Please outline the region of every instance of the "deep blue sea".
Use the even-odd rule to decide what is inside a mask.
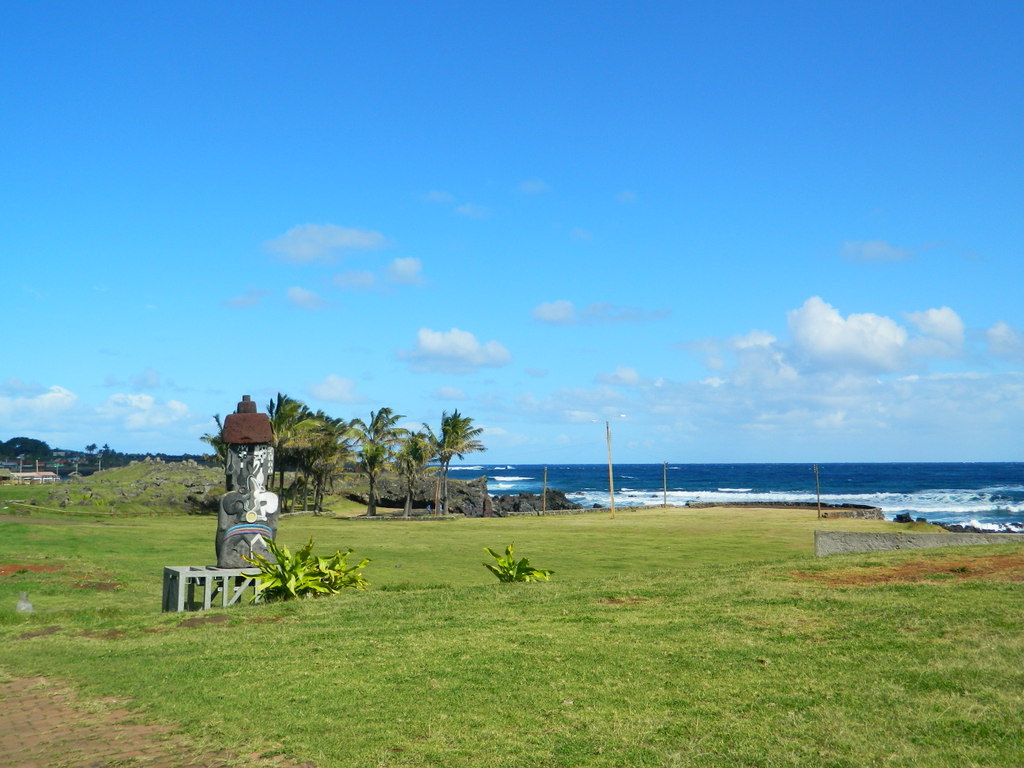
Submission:
[[[1024,463],[843,463],[818,465],[822,502],[867,504],[881,508],[889,519],[902,512],[934,522],[972,524],[993,530],[1024,532]],[[679,506],[691,501],[793,501],[814,502],[816,498],[813,465],[805,464],[667,464],[667,502]],[[570,499],[585,506],[608,503],[608,468],[606,464],[584,465],[547,465],[547,485],[565,491]],[[621,506],[661,504],[665,496],[662,464],[623,464],[614,466],[615,504]],[[490,494],[542,491],[544,465],[474,465],[451,468],[451,477],[469,479],[487,473]]]

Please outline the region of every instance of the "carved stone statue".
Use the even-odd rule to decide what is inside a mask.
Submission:
[[[238,405],[236,412],[225,417],[221,436],[227,448],[226,477],[228,492],[221,498],[216,539],[217,565],[222,568],[246,568],[252,565],[242,558],[255,552],[272,561],[275,557],[269,552],[266,542],[275,538],[277,527],[278,500],[277,495],[265,489],[266,482],[273,474],[273,432],[268,416],[257,412],[256,405],[247,394]]]

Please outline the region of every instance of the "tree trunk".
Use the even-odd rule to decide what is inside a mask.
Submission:
[[[369,486],[368,501],[366,513],[367,516],[376,516],[375,476],[372,474],[368,474],[369,482]]]

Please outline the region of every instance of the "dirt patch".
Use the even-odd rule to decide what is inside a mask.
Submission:
[[[239,754],[224,750],[213,750],[166,725],[144,724],[137,715],[116,706],[123,706],[123,702],[110,699],[83,700],[65,685],[42,678],[19,678],[0,682],[0,766],[24,768],[49,768],[57,763],[66,768],[97,768],[101,766],[144,766],[154,768],[317,768],[313,762],[296,763],[281,757],[267,758],[260,754]]]
[[[210,624],[214,624],[228,622],[231,618],[225,614],[216,614],[212,615],[196,617],[185,620],[179,623],[178,627],[189,627],[191,628]]]
[[[931,559],[906,562],[897,565],[810,572],[793,572],[792,576],[798,579],[814,581],[831,586],[866,586],[889,583],[939,582],[943,580],[961,580],[1024,581],[1024,555],[993,555],[980,557]]]
[[[28,572],[50,572],[60,570],[62,566],[56,565],[30,564],[4,563],[0,563],[0,576],[7,576],[19,573]]]
[[[31,638],[44,636],[56,633],[62,629],[60,626],[50,626],[36,630],[28,631],[17,636],[17,639],[31,639]]]

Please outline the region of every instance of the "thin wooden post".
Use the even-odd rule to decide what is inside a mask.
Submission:
[[[611,441],[610,422],[606,421],[606,433],[608,453],[609,496],[610,506],[610,518],[615,519],[614,489],[612,452]]]
[[[663,462],[663,506],[667,508],[668,507],[667,500],[667,462]]]
[[[543,472],[543,482],[542,505],[542,509],[541,514],[546,516],[547,508],[546,502],[547,498],[546,496],[547,492],[547,475],[548,469],[545,465]]]
[[[817,503],[817,516],[820,520],[821,516],[822,518],[820,489],[819,472],[819,468],[817,464],[814,464],[813,469],[814,469],[816,489]]]

